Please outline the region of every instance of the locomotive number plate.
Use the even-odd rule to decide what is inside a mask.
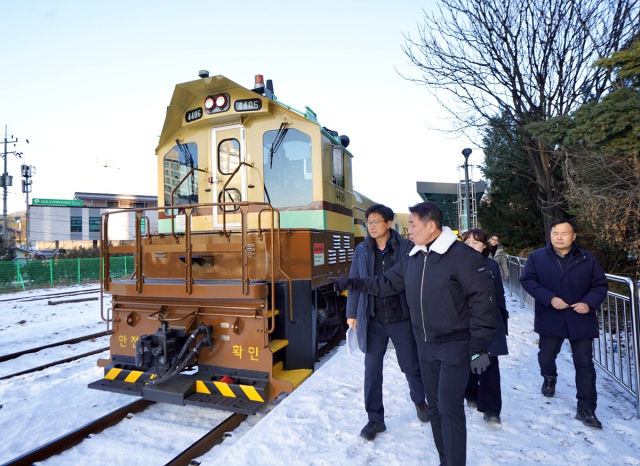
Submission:
[[[262,101],[258,97],[253,99],[249,99],[237,100],[234,103],[234,107],[235,111],[256,111],[261,109],[262,105]]]
[[[201,107],[196,109],[188,111],[187,111],[185,115],[185,119],[187,123],[190,122],[197,120],[201,118],[203,114],[202,108]]]

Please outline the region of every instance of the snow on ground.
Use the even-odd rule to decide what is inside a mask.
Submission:
[[[293,393],[274,404],[264,413],[250,417],[220,445],[198,459],[203,465],[248,466],[295,465],[438,465],[438,457],[433,443],[430,424],[418,422],[403,374],[399,371],[394,350],[390,348],[386,357],[384,390],[387,430],[370,443],[358,436],[367,419],[363,406],[363,353],[349,355],[343,345],[322,362],[314,375]],[[502,427],[495,427],[483,422],[482,413],[466,408],[468,435],[468,465],[564,465],[569,464],[640,465],[640,419],[636,418],[634,400],[598,369],[599,406],[597,413],[604,426],[602,431],[589,429],[575,419],[575,394],[574,373],[568,346],[564,346],[558,360],[559,378],[555,398],[545,398],[540,393],[541,380],[537,362],[537,335],[533,331],[533,311],[508,298],[510,318],[509,356],[500,357],[503,395]],[[101,377],[103,371],[94,363],[107,352],[40,372],[0,381],[0,464],[5,462],[117,408],[133,402],[133,397],[88,389],[86,384]],[[96,465],[130,464],[162,465],[229,414],[204,408],[156,405],[85,441],[77,447],[42,464],[51,465],[91,464]],[[44,301],[0,303],[0,355],[103,330],[97,301],[51,306]],[[16,372],[15,367],[7,368],[11,361],[0,363],[0,375]],[[49,293],[52,289],[17,293],[15,297]],[[96,341],[79,351],[83,352],[104,346],[104,341]]]
[[[363,405],[364,354],[357,352],[350,356],[343,345],[330,360],[306,382],[241,438],[239,431],[199,459],[203,465],[278,465],[284,460],[292,464],[319,465],[439,465],[439,458],[433,442],[430,424],[423,424],[417,419],[404,376],[399,370],[394,350],[386,352],[383,391],[387,431],[378,435],[374,441],[366,441],[358,435],[368,420]],[[537,361],[537,335],[533,331],[533,312],[528,308],[520,309],[518,301],[507,298],[510,315],[509,356],[500,357],[503,397],[502,426],[497,428],[484,422],[482,413],[466,408],[468,437],[467,460],[468,465],[562,465],[573,464],[604,465],[640,465],[640,419],[636,418],[634,401],[602,372],[598,371],[599,408],[597,413],[604,426],[602,431],[589,429],[574,418],[576,407],[574,373],[567,343],[558,358],[559,375],[555,398],[546,398],[540,394],[541,380]]]
[[[48,305],[48,299],[33,301],[10,301],[0,302],[0,354],[14,353],[23,350],[94,333],[106,330],[106,324],[100,319],[99,301],[89,301],[52,305]],[[92,285],[34,290],[10,294],[0,294],[0,299],[34,297],[67,291],[79,291],[97,289],[97,283]],[[99,292],[75,296],[71,296],[67,299],[78,299],[94,297],[99,297]],[[60,301],[66,298],[51,298],[51,301]]]

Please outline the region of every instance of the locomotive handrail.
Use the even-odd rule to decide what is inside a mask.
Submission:
[[[258,234],[262,238],[262,213],[268,210],[271,212],[271,238],[270,242],[271,256],[270,265],[271,281],[271,307],[273,311],[270,317],[270,326],[265,333],[270,334],[275,330],[275,264],[276,256],[278,261],[277,270],[288,282],[290,301],[293,293],[291,278],[282,270],[279,253],[281,240],[280,213],[268,202],[238,201],[230,203],[225,202],[193,204],[183,206],[185,218],[185,284],[187,294],[191,294],[193,282],[191,253],[193,249],[191,242],[191,217],[196,208],[207,207],[223,207],[232,205],[242,209],[242,267],[243,295],[248,293],[249,278],[247,269],[248,265],[248,247],[246,243],[247,230],[247,217],[250,206],[264,206],[258,213]],[[136,291],[141,294],[144,283],[144,275],[142,271],[142,249],[141,218],[147,219],[147,225],[146,238],[151,242],[149,217],[141,214],[146,211],[159,211],[167,210],[167,206],[160,206],[138,209],[122,209],[101,214],[103,220],[100,225],[101,231],[101,255],[104,265],[101,269],[101,298],[104,290],[108,292],[110,279],[109,274],[104,274],[103,269],[110,270],[108,230],[108,224],[109,216],[113,214],[134,213],[136,217],[135,226],[136,232],[135,247],[124,246],[124,248],[131,248],[135,258],[134,271],[132,275],[136,280]],[[175,211],[172,205],[171,211],[172,236],[179,241],[174,228]],[[223,215],[223,235],[228,235],[226,228],[226,217]],[[293,321],[293,310],[290,302],[289,320]],[[277,237],[277,252],[274,238]]]
[[[183,178],[176,186],[171,192],[170,203],[172,208],[171,211],[171,219],[172,235],[177,242],[177,236],[175,235],[174,224],[175,215],[174,202],[174,194],[184,181],[188,178],[190,174],[197,170],[202,172],[207,173],[207,170],[202,169],[193,167]]]
[[[277,211],[278,219],[277,225],[278,247],[278,271],[287,278],[289,289],[289,313],[290,321],[293,322],[293,308],[291,299],[293,294],[291,278],[281,269],[280,254],[280,214],[279,210],[271,208],[271,224],[274,225],[274,218],[273,213]],[[258,219],[258,232],[259,237],[260,239],[262,230],[261,225],[261,219],[262,213],[268,209],[263,209],[259,212]],[[275,261],[271,261],[271,276],[274,277],[273,262]],[[272,245],[271,243],[272,251],[272,255],[274,255],[273,235],[272,233]],[[275,328],[275,321],[273,323],[273,329],[268,333],[272,333]],[[275,319],[275,312],[272,312],[272,319]],[[271,310],[275,311],[273,305]]]
[[[134,272],[136,275],[136,291],[141,294],[142,288],[142,280],[143,276],[141,268],[142,268],[142,248],[141,225],[141,221],[142,211],[136,211],[135,230],[135,236],[136,234],[135,243],[136,250],[135,255],[135,261]]]
[[[224,185],[221,192],[223,193],[222,197],[224,200],[224,193],[226,192],[226,188],[229,183],[237,173],[241,166],[245,165],[253,168],[254,164],[249,164],[243,161],[241,161],[235,169],[227,179]],[[228,235],[226,231],[226,210],[227,209],[223,208],[223,233],[228,239]],[[230,205],[237,205],[239,204],[233,203]]]

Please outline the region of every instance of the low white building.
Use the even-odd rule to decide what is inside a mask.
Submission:
[[[41,199],[34,199],[28,210],[29,239],[33,249],[56,249],[61,248],[70,249],[78,247],[90,248],[97,247],[100,239],[100,227],[101,217],[103,213],[126,209],[157,207],[157,196],[121,195],[89,193],[76,193],[75,199],[71,200]],[[109,223],[109,238],[113,241],[130,241],[135,239],[135,211],[111,216]],[[157,232],[157,211],[151,210],[144,213],[149,219],[150,232]],[[143,234],[148,226],[144,225]]]

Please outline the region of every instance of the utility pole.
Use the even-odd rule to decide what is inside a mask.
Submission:
[[[14,144],[18,142],[18,137],[15,140],[7,140],[7,125],[5,125],[4,151],[2,156],[4,160],[4,171],[2,177],[0,177],[0,185],[3,189],[4,196],[3,203],[3,235],[4,247],[8,248],[8,228],[7,219],[8,187],[12,186],[13,177],[9,176],[7,167],[8,157],[9,154],[14,154],[18,157],[22,157],[22,153],[14,151],[8,152],[7,150],[7,146],[10,142]],[[13,139],[13,136],[10,137]]]

